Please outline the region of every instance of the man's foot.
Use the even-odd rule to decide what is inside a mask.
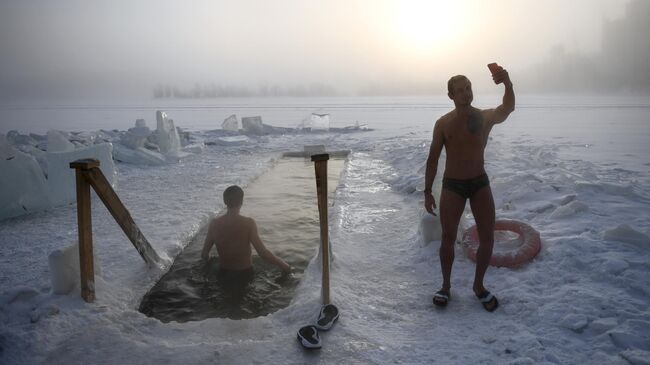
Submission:
[[[434,294],[433,299],[433,304],[439,307],[445,307],[450,299],[450,295],[449,290],[442,289],[440,290]]]
[[[476,294],[481,303],[485,309],[489,312],[493,312],[499,305],[497,298],[487,290],[484,290],[481,294]]]

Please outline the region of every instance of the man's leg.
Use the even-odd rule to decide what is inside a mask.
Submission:
[[[488,267],[492,254],[494,242],[495,208],[491,188],[486,186],[475,193],[470,200],[470,204],[476,223],[480,242],[477,254],[477,262],[473,290],[478,295],[482,293],[486,290],[483,284],[484,276]]]
[[[459,194],[443,188],[441,193],[440,204],[440,218],[442,233],[441,245],[439,251],[443,281],[442,289],[449,291],[451,285],[450,280],[454,256],[454,246],[456,239],[459,221],[465,207],[466,199]]]

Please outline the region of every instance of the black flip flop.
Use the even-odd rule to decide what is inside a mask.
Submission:
[[[333,326],[335,321],[339,318],[339,310],[335,305],[331,304],[326,304],[321,307],[318,318],[314,326],[319,330],[323,331],[327,331]]]
[[[449,291],[445,290],[440,290],[434,294],[433,299],[433,304],[439,307],[445,307],[450,299],[450,295]]]
[[[304,348],[312,350],[313,349],[321,349],[321,340],[316,327],[312,325],[308,325],[300,328],[297,334],[297,339]]]
[[[482,305],[483,305],[484,309],[488,311],[488,312],[492,312],[498,308],[499,304],[499,303],[496,297],[488,291],[487,290],[477,296]],[[490,307],[492,308],[489,307],[490,303],[495,303]]]

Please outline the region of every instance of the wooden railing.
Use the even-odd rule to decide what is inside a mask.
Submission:
[[[315,172],[318,204],[320,227],[321,253],[322,269],[322,282],[321,293],[323,304],[330,304],[330,290],[329,269],[330,257],[328,227],[328,200],[327,196],[328,192],[327,183],[328,178],[327,171],[327,162],[329,159],[329,154],[320,154],[316,155],[312,155],[311,158],[315,165]]]
[[[159,265],[161,259],[144,236],[119,198],[116,193],[99,168],[100,162],[95,159],[82,159],[70,163],[70,167],[74,169],[76,174],[77,206],[79,245],[81,289],[81,296],[87,302],[93,302],[95,298],[92,229],[91,209],[90,188],[91,186],[144,260],[149,265]]]

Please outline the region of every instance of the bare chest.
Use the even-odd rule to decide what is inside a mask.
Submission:
[[[488,132],[484,121],[480,113],[476,113],[469,116],[461,117],[456,117],[448,121],[444,130],[445,145],[447,149],[451,149],[455,150],[460,149],[483,149],[486,141]]]

